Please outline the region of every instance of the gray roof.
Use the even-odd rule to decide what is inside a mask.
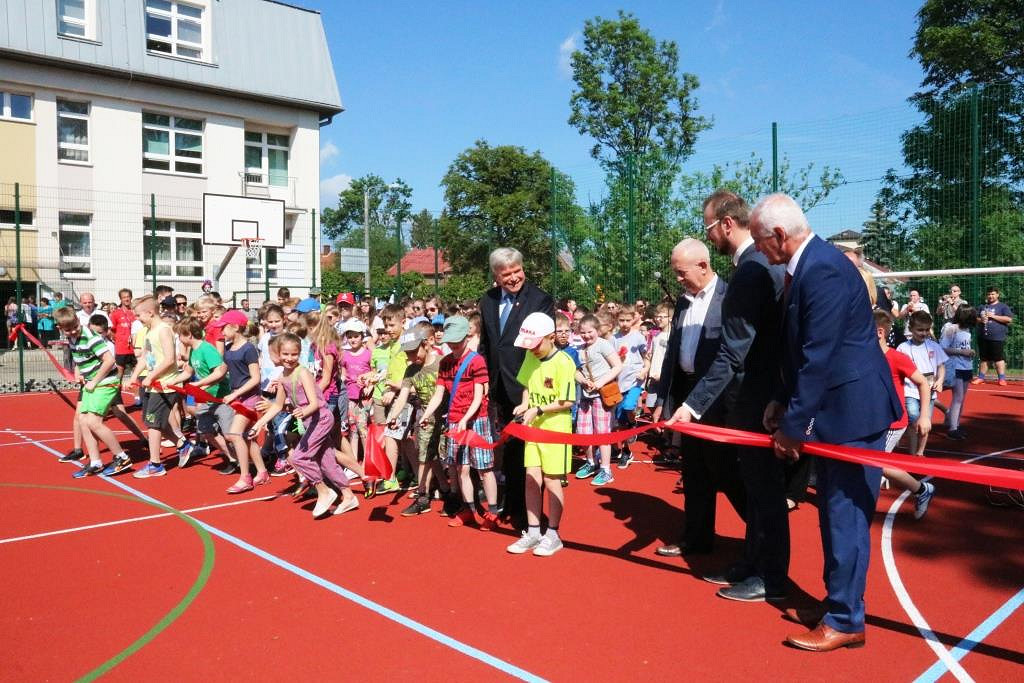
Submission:
[[[328,117],[343,110],[320,13],[269,0],[217,0],[210,3],[212,35],[212,64],[151,53],[146,49],[144,0],[95,0],[98,18],[97,41],[64,38],[58,35],[56,9],[54,0],[4,0],[0,5],[0,56],[126,76],[137,80],[170,82],[192,89],[210,90],[306,107]]]
[[[858,240],[863,236],[860,232],[850,229],[846,229],[827,238],[828,241],[847,240],[845,241],[854,240]]]

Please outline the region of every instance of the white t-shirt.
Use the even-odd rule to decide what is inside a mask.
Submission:
[[[627,334],[615,333],[613,340],[613,344],[623,362],[623,367],[618,377],[619,390],[625,392],[640,385],[640,373],[642,372],[647,349],[646,339],[640,331],[631,331]]]
[[[649,374],[652,379],[660,379],[662,367],[666,353],[670,334],[668,330],[663,330],[654,337],[652,343],[651,364]]]
[[[911,341],[907,341],[899,345],[897,350],[911,358],[920,372],[930,378],[936,374],[938,367],[944,364],[949,357],[934,339],[927,338],[920,344],[915,344]],[[905,381],[905,397],[920,398],[917,386],[908,377]]]
[[[90,318],[94,315],[101,315],[107,320],[108,327],[113,327],[109,317],[105,312],[98,308],[97,308],[91,313],[86,313],[83,309],[77,310],[76,315],[82,328],[88,328]]]

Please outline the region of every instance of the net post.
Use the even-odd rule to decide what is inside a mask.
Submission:
[[[14,188],[15,251],[16,259],[16,294],[17,320],[20,324],[25,322],[24,311],[22,307],[23,293],[21,249],[21,221],[20,198],[20,183],[15,183]],[[24,365],[24,342],[25,338],[23,331],[19,333],[13,341],[17,344],[18,355],[19,392],[25,392]]]

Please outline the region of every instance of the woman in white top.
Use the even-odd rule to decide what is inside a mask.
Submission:
[[[940,345],[950,359],[950,368],[953,372],[952,387],[953,397],[946,416],[947,436],[955,440],[963,440],[967,438],[959,426],[968,386],[972,377],[974,351],[971,347],[972,338],[971,331],[977,321],[977,311],[968,305],[961,305],[957,309],[951,322],[943,327],[940,337]]]

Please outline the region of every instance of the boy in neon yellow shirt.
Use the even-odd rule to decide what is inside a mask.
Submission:
[[[514,345],[528,350],[516,379],[524,386],[523,401],[512,411],[527,426],[568,434],[572,432],[571,408],[576,399],[575,388],[576,365],[570,357],[555,346],[555,324],[551,316],[535,311],[523,321]],[[507,547],[507,552],[521,555],[531,549],[536,556],[550,556],[563,548],[558,531],[564,505],[564,496],[561,480],[571,466],[571,447],[567,444],[545,444],[526,442],[524,450],[524,464],[526,468],[526,503],[528,528],[519,540]],[[548,493],[548,527],[544,535],[540,535],[541,493],[542,482]]]

